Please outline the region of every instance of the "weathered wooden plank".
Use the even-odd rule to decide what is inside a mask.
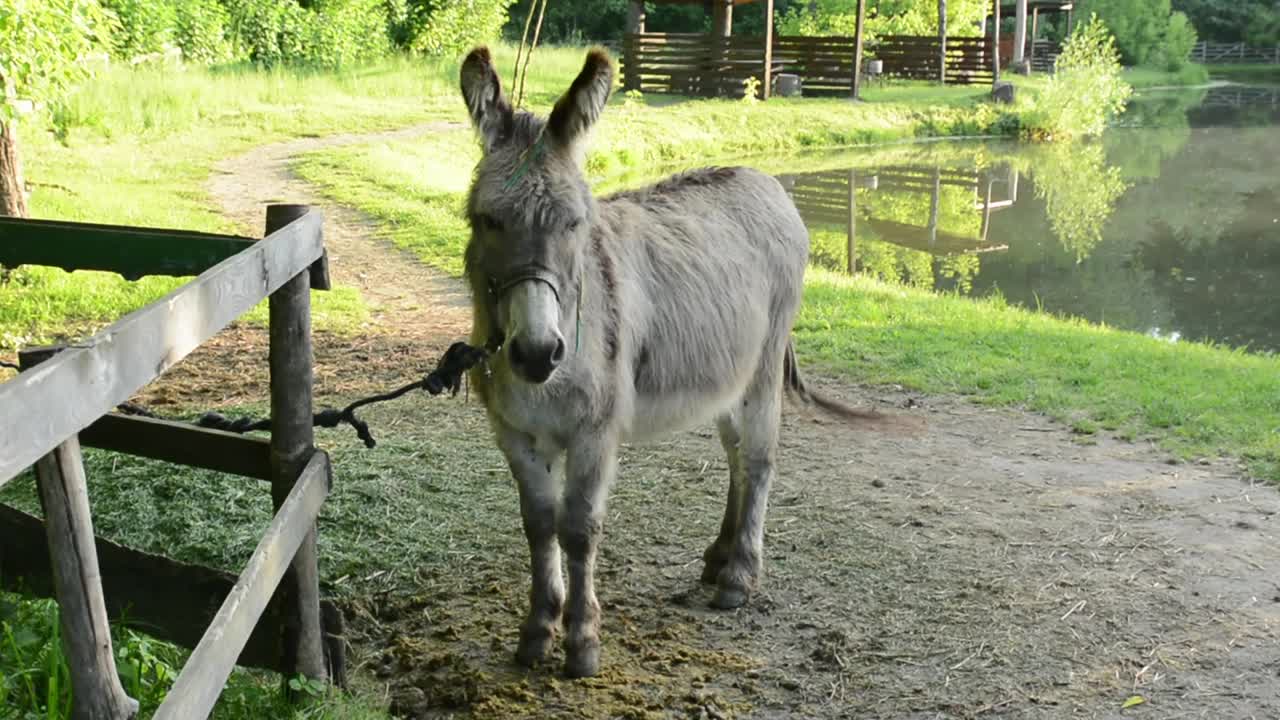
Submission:
[[[316,451],[284,503],[273,519],[250,559],[155,715],[155,720],[199,720],[207,718],[236,661],[300,545],[311,532],[331,484],[330,461],[324,451]]]
[[[0,265],[12,267],[25,264],[56,267],[66,270],[98,270],[118,273],[132,279],[148,275],[189,276],[198,274],[245,249],[257,240],[251,238],[157,228],[141,228],[96,224],[0,217]]]
[[[81,432],[80,438],[82,445],[262,480],[270,480],[270,440],[198,427],[185,423],[108,413]]]
[[[134,550],[100,538],[94,538],[107,615],[113,623],[123,624],[156,638],[194,649],[236,581],[234,574]],[[43,522],[38,518],[0,504],[0,588],[40,597],[54,597],[54,587]],[[236,665],[283,672],[284,668],[280,639],[284,622],[281,604],[270,602],[236,661]],[[341,610],[329,600],[322,601],[327,648],[334,657],[343,650]]]
[[[58,603],[62,646],[70,671],[73,694],[72,717],[76,720],[128,720],[138,711],[138,702],[126,695],[117,675],[94,541],[87,487],[79,444],[73,435],[37,462],[36,471],[42,506],[47,519],[46,532],[49,553],[53,561],[53,582]]]
[[[270,442],[271,492],[275,509],[280,510],[291,495],[295,482],[315,454],[313,418],[313,357],[311,327],[310,294],[306,275],[299,275],[276,290],[269,298],[269,357],[272,430]],[[310,678],[328,680],[319,605],[319,578],[314,523],[299,545],[279,589],[289,622],[283,639],[286,656],[294,661],[295,666],[285,668],[288,675],[300,673]],[[266,214],[266,232],[270,234],[306,216],[311,209],[301,205],[270,205]]]
[[[183,358],[203,342],[318,260],[322,252],[320,213],[313,212],[213,267],[186,285],[126,317],[47,362],[0,385],[0,486],[52,449],[98,419]]]

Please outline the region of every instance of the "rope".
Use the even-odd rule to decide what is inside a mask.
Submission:
[[[369,405],[397,399],[415,390],[422,389],[434,396],[448,389],[454,397],[460,391],[465,373],[472,368],[486,361],[492,352],[488,348],[471,346],[463,342],[456,342],[448,349],[437,363],[437,367],[422,379],[385,393],[362,398],[341,409],[327,408],[313,415],[313,427],[334,428],[341,424],[350,425],[367,448],[375,448],[376,442],[367,423],[356,416],[356,410]],[[193,424],[201,427],[240,434],[271,429],[271,419],[246,417],[233,418],[211,411],[200,416]],[[121,414],[158,419],[164,419],[144,407],[133,403],[124,403],[116,407]]]
[[[16,370],[21,370],[20,365],[6,361],[0,360],[0,367]]]

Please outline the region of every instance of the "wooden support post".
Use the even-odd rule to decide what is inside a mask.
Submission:
[[[1027,60],[1029,65],[1034,62],[1036,42],[1038,38],[1038,6],[1032,8],[1031,38],[1030,41],[1029,54]]]
[[[269,360],[270,374],[272,497],[275,510],[279,511],[315,450],[313,424],[313,358],[311,329],[309,273],[303,272],[290,280],[269,296]],[[319,582],[315,531],[314,525],[303,540],[279,589],[283,593],[286,623],[284,642],[285,667],[293,666],[286,676],[300,673],[310,678],[325,680],[329,677],[326,668],[319,604]],[[266,214],[266,231],[269,235],[314,210],[304,205],[269,205]]]
[[[1069,38],[1073,31],[1074,21],[1074,14],[1073,9],[1067,9],[1066,30],[1064,37]]]
[[[856,169],[849,169],[848,206],[847,256],[847,272],[851,275],[857,272],[856,240],[856,226],[857,222],[856,205],[856,188],[857,180]]]
[[[993,20],[994,24],[993,35],[993,70],[994,80],[998,81],[1000,78],[1000,66],[1001,62],[1000,53],[1001,0],[993,0],[994,8],[994,15]]]
[[[726,38],[731,36],[732,32],[732,24],[733,4],[732,0],[714,0],[713,7],[713,14],[712,33],[717,36]]]
[[[861,69],[862,65],[864,31],[865,13],[865,0],[857,0],[856,11],[855,38],[852,96],[853,100],[861,100],[860,94],[862,77]]]
[[[628,9],[627,28],[626,32],[630,34],[640,34],[645,32],[646,14],[645,6],[643,0],[630,0]]]
[[[94,540],[87,484],[78,440],[74,435],[36,463],[36,473],[54,579],[54,587],[59,609],[62,647],[70,669],[73,697],[72,717],[76,720],[126,720],[137,715],[138,703],[126,695],[117,674]]]
[[[940,49],[939,68],[939,81],[941,85],[946,85],[947,47],[947,35],[946,0],[938,0],[939,38]]]
[[[1027,20],[1027,0],[1016,0],[1015,7],[1015,26],[1013,55],[1012,62],[1020,72],[1025,59],[1025,51]]]
[[[771,97],[773,52],[773,14],[774,4],[773,0],[765,0],[765,22],[764,43],[763,76],[761,91],[761,99],[767,100]]]

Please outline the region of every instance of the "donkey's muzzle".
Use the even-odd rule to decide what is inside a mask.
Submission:
[[[557,333],[552,342],[540,343],[514,338],[507,344],[511,364],[516,373],[528,381],[535,383],[544,383],[564,358],[566,350],[564,341]]]

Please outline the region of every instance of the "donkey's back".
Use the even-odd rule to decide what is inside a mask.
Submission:
[[[620,340],[626,378],[632,386],[630,411],[620,418],[627,439],[641,439],[702,423],[730,411],[754,377],[766,355],[781,355],[798,305],[808,250],[808,233],[791,199],[774,178],[747,167],[702,168],[676,175],[651,186],[606,197],[599,203],[602,240],[617,262],[622,325]]]

